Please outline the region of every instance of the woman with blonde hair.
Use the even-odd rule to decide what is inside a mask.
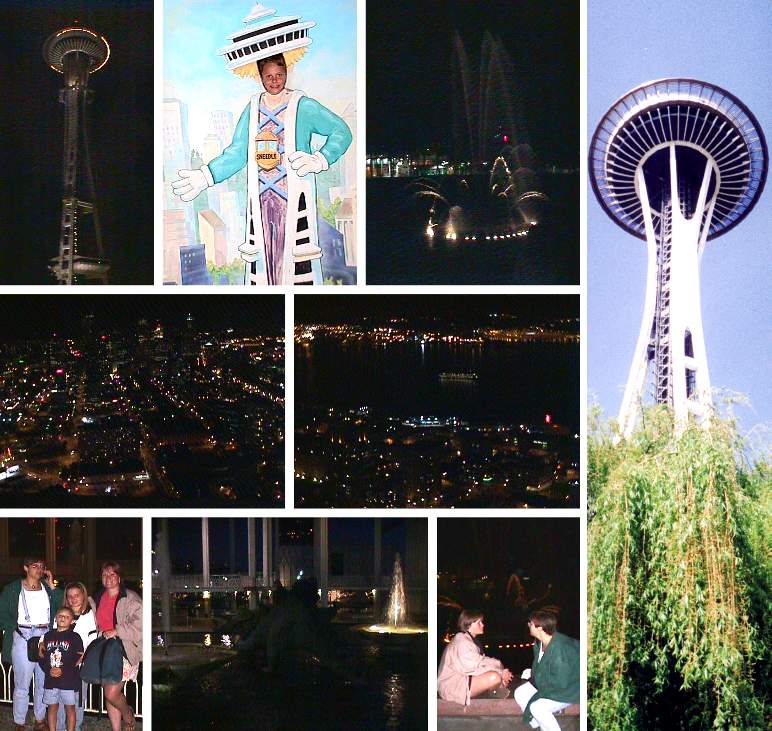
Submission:
[[[83,644],[84,654],[89,645],[98,635],[96,620],[96,606],[92,598],[88,594],[87,587],[81,582],[77,581],[68,583],[64,589],[64,601],[62,605],[71,609],[74,616],[74,622],[71,627],[81,638]],[[87,695],[88,684],[83,681],[79,701],[76,706],[76,730],[78,731],[82,728]],[[60,704],[57,720],[57,731],[63,731],[66,727],[66,723],[64,706]]]
[[[484,633],[484,614],[475,610],[462,610],[458,620],[458,632],[453,638],[443,653],[438,672],[438,694],[443,699],[469,706],[471,698],[489,694],[497,698],[506,698],[509,694],[508,687],[513,677],[512,673],[497,659],[486,656],[478,643],[477,638]]]

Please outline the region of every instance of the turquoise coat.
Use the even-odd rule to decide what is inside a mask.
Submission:
[[[13,634],[17,627],[19,599],[23,580],[18,579],[6,585],[0,594],[0,629],[3,633],[2,654],[2,659],[4,663],[10,664],[12,660]],[[56,611],[61,607],[64,601],[64,593],[61,589],[49,587],[45,580],[41,582],[48,595],[51,610],[49,628],[53,630]]]
[[[320,151],[330,166],[342,156],[351,144],[352,136],[350,129],[342,119],[314,99],[304,96],[299,100],[296,119],[295,146],[296,150],[311,154],[311,140],[314,133],[327,138]],[[248,103],[240,117],[233,135],[231,144],[216,158],[209,162],[208,166],[215,184],[222,182],[244,168],[247,163],[249,143],[250,109],[252,103]]]
[[[580,698],[580,650],[578,641],[561,633],[556,632],[547,646],[540,662],[538,658],[542,643],[534,642],[534,659],[530,681],[537,689],[537,693],[532,696],[524,711],[523,720],[528,724],[532,718],[530,707],[533,702],[542,698],[564,703],[578,703]]]

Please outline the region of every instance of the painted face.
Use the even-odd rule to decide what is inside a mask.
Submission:
[[[72,608],[76,615],[80,615],[85,608],[86,602],[86,598],[81,589],[77,587],[74,587],[67,590],[66,595],[67,604]]]
[[[70,628],[73,622],[73,618],[70,612],[65,611],[61,611],[56,614],[55,622],[58,630],[65,631]]]
[[[269,62],[263,68],[261,74],[261,80],[266,91],[272,95],[276,95],[282,92],[286,86],[287,76],[286,68],[274,62]]]
[[[105,568],[101,574],[102,585],[107,589],[114,589],[119,586],[121,581],[120,577],[113,568]]]

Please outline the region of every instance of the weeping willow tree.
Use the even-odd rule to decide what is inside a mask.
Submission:
[[[595,423],[588,444],[589,525],[588,608],[588,711],[591,728],[606,731],[629,731],[643,729],[730,729],[740,731],[770,728],[765,718],[772,640],[767,622],[770,604],[770,488],[772,477],[767,459],[749,468],[733,423],[715,420],[710,429],[691,427],[676,435],[671,414],[664,406],[645,412],[643,424],[629,440],[615,445],[610,428]]]

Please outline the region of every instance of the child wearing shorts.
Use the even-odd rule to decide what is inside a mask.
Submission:
[[[47,707],[47,722],[49,731],[56,731],[58,707],[60,703],[64,705],[67,731],[75,731],[77,696],[81,689],[79,665],[83,655],[83,643],[81,637],[73,630],[74,612],[68,607],[62,607],[57,611],[55,619],[56,629],[46,632],[40,645],[40,663],[45,674],[43,702]]]

